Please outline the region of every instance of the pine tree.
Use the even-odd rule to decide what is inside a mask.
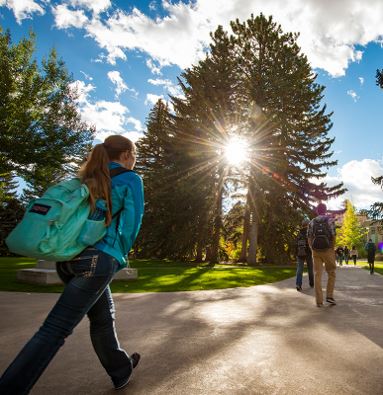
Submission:
[[[236,64],[230,55],[230,44],[228,36],[220,26],[212,36],[211,52],[205,59],[183,73],[180,80],[180,86],[186,98],[172,98],[175,114],[175,124],[174,133],[179,148],[184,154],[176,165],[179,172],[179,177],[176,190],[186,191],[190,190],[190,198],[184,197],[190,204],[187,211],[188,217],[186,221],[191,229],[196,229],[197,239],[189,245],[196,250],[196,257],[199,261],[203,253],[212,264],[219,260],[219,245],[222,229],[222,207],[228,168],[223,159],[223,152],[225,144],[229,138],[232,127],[237,125],[239,104],[236,95]]]
[[[311,200],[336,196],[344,191],[341,184],[331,188],[324,184],[316,185],[312,183],[311,178],[323,178],[327,173],[323,170],[335,165],[336,161],[330,160],[332,139],[328,137],[328,132],[332,125],[330,120],[331,114],[326,114],[326,107],[321,104],[324,87],[315,83],[316,76],[312,71],[306,57],[302,54],[296,43],[297,35],[286,33],[270,18],[260,15],[241,24],[238,20],[231,25],[234,33],[233,39],[242,70],[243,86],[248,96],[248,101],[257,110],[254,115],[249,114],[249,137],[254,154],[251,171],[248,181],[248,214],[252,221],[246,220],[251,228],[243,231],[249,233],[250,241],[248,262],[256,263],[257,236],[263,232],[263,248],[270,261],[282,260],[288,256],[286,245],[290,230],[295,228],[298,210],[309,213]]]
[[[340,229],[337,234],[336,241],[336,246],[347,246],[352,249],[352,246],[361,247],[366,235],[366,231],[361,225],[356,214],[355,209],[351,202],[348,200],[346,200],[346,211],[344,215],[343,223]]]
[[[24,212],[24,208],[17,195],[17,189],[18,183],[10,172],[0,175],[0,256],[8,256],[9,252],[7,247],[5,244],[5,239],[9,233],[15,226],[22,217]]]
[[[11,171],[16,175],[24,178],[31,188],[37,191],[48,182],[61,177],[66,173],[74,171],[79,163],[85,158],[92,142],[94,129],[81,121],[76,102],[77,94],[71,88],[72,79],[65,67],[64,62],[57,57],[56,51],[52,50],[47,58],[42,60],[41,67],[33,58],[35,47],[35,37],[32,32],[28,38],[21,39],[18,43],[13,44],[9,32],[3,33],[0,29],[0,173],[7,173]]]
[[[145,195],[146,207],[142,227],[137,243],[137,247],[141,249],[140,255],[164,258],[172,255],[171,242],[170,237],[172,233],[172,227],[174,223],[174,200],[173,196],[174,182],[172,175],[174,171],[172,144],[173,139],[170,132],[172,128],[172,120],[167,105],[160,99],[150,112],[147,121],[147,132],[144,137],[137,142],[137,149],[138,155],[136,167],[138,171],[142,174],[145,186]]]
[[[383,202],[376,202],[370,207],[369,214],[373,219],[383,222]],[[383,69],[379,70],[379,68],[376,73],[376,85],[383,89]],[[383,176],[379,176],[381,177],[373,177],[371,178],[373,183],[380,186],[383,190]]]
[[[187,259],[205,259],[215,263],[219,258],[220,245],[226,236],[223,227],[223,205],[231,186],[247,189],[246,204],[242,214],[244,224],[242,234],[242,258],[255,264],[257,252],[261,252],[269,262],[283,262],[291,256],[292,235],[304,214],[310,213],[313,201],[335,196],[343,192],[341,184],[331,188],[323,183],[317,185],[312,182],[313,178],[322,179],[326,174],[326,170],[337,163],[331,159],[333,139],[327,137],[331,126],[331,114],[322,103],[324,87],[315,82],[316,76],[296,43],[296,35],[283,33],[279,25],[261,15],[243,23],[233,22],[231,36],[220,27],[212,34],[211,50],[204,60],[184,71],[178,81],[184,97],[170,97],[174,110],[168,122],[160,127],[154,117],[150,122],[155,125],[148,134],[168,136],[162,142],[168,153],[164,171],[154,177],[153,182],[146,178],[152,186],[159,177],[173,189],[161,195],[161,188],[150,189],[154,221],[156,208],[171,212],[163,217],[161,232],[152,229],[153,251],[160,249],[162,255]],[[224,159],[223,151],[233,134],[247,138],[251,155],[248,167],[240,171],[231,168]],[[155,144],[153,137],[144,143],[151,149]]]

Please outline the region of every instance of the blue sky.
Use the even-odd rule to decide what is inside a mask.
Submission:
[[[301,31],[299,43],[318,74],[318,82],[326,86],[324,101],[330,111],[334,111],[332,133],[336,138],[333,148],[339,165],[328,173],[328,182],[333,183],[342,180],[349,190],[347,195],[358,208],[367,207],[374,201],[383,199],[381,191],[370,183],[370,177],[383,174],[382,149],[382,123],[380,113],[383,103],[383,92],[375,84],[376,68],[383,68],[383,50],[382,46],[383,28],[383,2],[379,0],[340,0],[333,2],[310,0],[240,0],[228,2],[224,0],[161,1],[59,0],[0,0],[0,25],[10,29],[13,39],[17,41],[33,29],[37,36],[37,58],[47,55],[51,47],[55,47],[65,62],[82,94],[79,106],[84,119],[96,124],[99,140],[111,133],[124,133],[133,138],[138,138],[144,131],[146,117],[154,101],[161,96],[166,99],[168,93],[177,95],[176,78],[182,70],[199,60],[209,42],[209,32],[221,24],[227,28],[230,20],[237,18],[244,20],[252,13],[272,15],[285,31]],[[330,202],[332,208],[340,207],[341,198]]]

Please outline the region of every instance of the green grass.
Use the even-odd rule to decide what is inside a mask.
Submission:
[[[375,272],[376,272],[383,275],[383,262],[379,261],[380,262],[375,261],[374,266],[374,268]],[[367,261],[357,261],[357,265],[363,268],[364,269],[369,270],[369,266]]]
[[[218,289],[236,287],[245,287],[275,282],[291,277],[295,275],[295,267],[253,267],[230,265],[216,265],[212,267],[204,264],[200,265],[170,261],[146,260],[134,260],[130,262],[132,267],[138,268],[139,275],[137,280],[123,281],[114,281],[111,286],[113,292],[164,292]],[[16,273],[18,269],[34,267],[36,260],[28,258],[0,258],[0,291],[43,292],[61,292],[63,287],[59,285],[43,286],[20,283],[16,279]]]

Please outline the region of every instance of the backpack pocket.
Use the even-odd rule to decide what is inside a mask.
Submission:
[[[106,228],[104,220],[100,221],[87,219],[84,223],[81,229],[80,233],[78,237],[77,242],[85,246],[91,246],[100,240],[104,236],[106,232]]]

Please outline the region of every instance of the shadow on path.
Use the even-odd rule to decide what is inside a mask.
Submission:
[[[115,294],[118,332],[121,344],[130,352],[137,351],[142,354],[142,360],[130,384],[119,393],[134,394],[299,394],[383,394],[383,337],[381,333],[383,314],[383,276],[370,276],[367,271],[357,268],[341,268],[337,273],[336,297],[338,306],[319,309],[315,306],[313,289],[307,288],[301,293],[296,292],[293,278],[275,284],[252,287],[209,291],[167,293]],[[88,324],[85,319],[75,331],[31,392],[36,395],[57,394],[116,394],[92,349],[88,334]],[[4,368],[41,323],[57,296],[52,294],[0,293],[2,348],[0,358],[0,369]]]

